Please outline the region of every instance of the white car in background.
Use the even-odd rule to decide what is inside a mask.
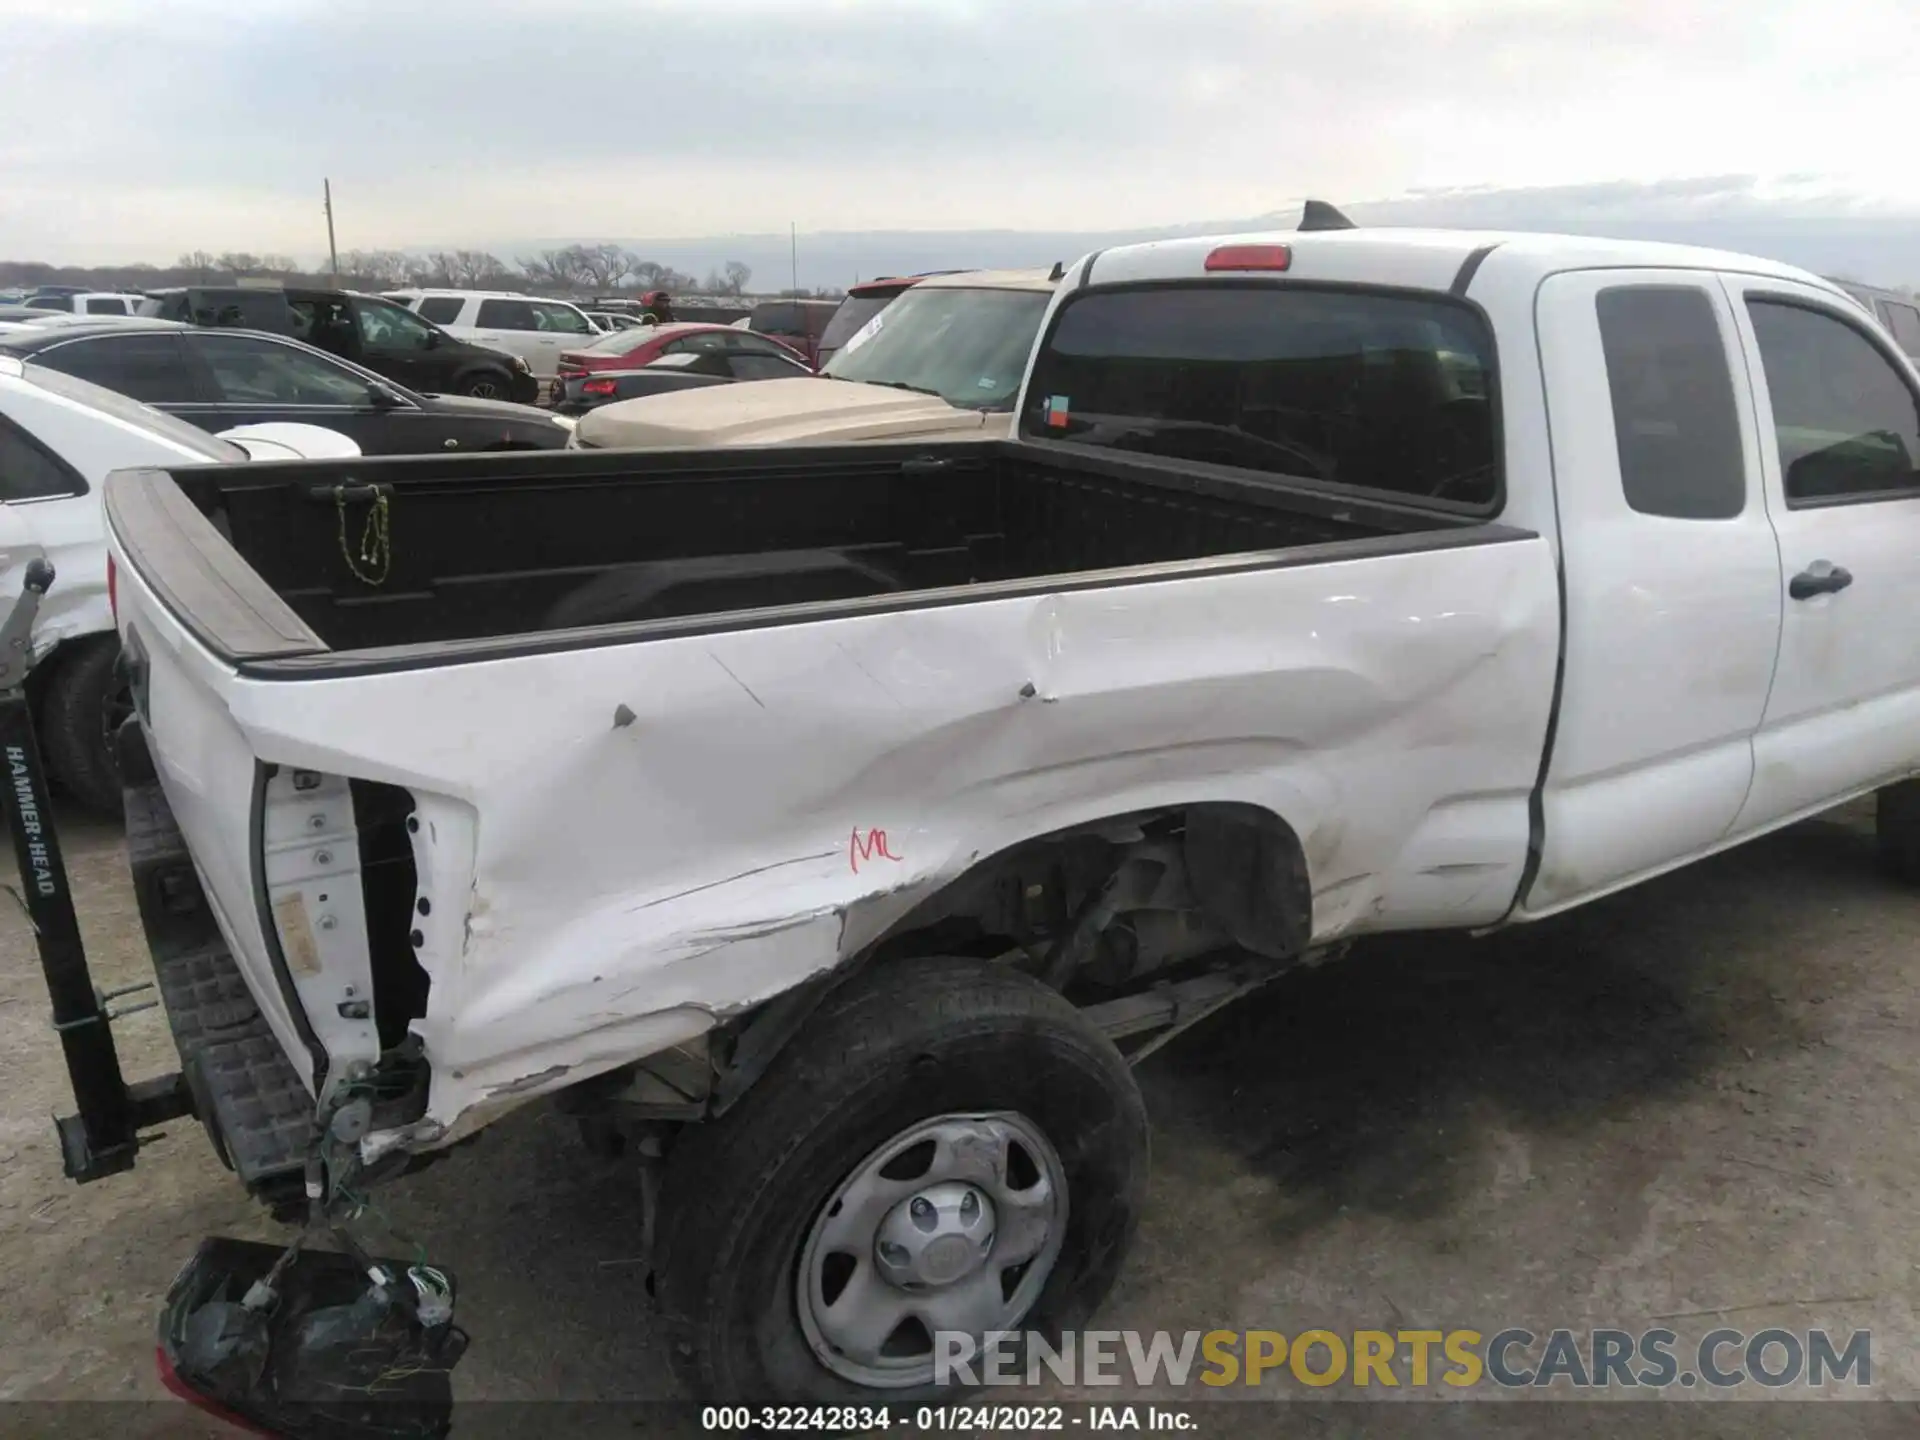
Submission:
[[[48,765],[70,793],[89,808],[112,814],[120,809],[120,784],[112,737],[129,704],[115,667],[119,649],[111,606],[101,486],[112,470],[187,464],[357,457],[362,452],[348,436],[310,424],[268,423],[242,426],[215,435],[114,392],[41,366],[27,367],[12,356],[0,356],[0,611],[19,593],[27,560],[42,556],[55,567],[56,583],[43,602],[32,638],[34,699]]]
[[[116,292],[84,292],[71,295],[44,296],[32,302],[34,306],[81,316],[125,316],[138,314],[137,307],[144,297],[139,294]]]
[[[652,315],[639,316],[618,312],[592,310],[584,312],[590,320],[607,333],[649,326],[657,322]]]
[[[541,382],[551,382],[556,374],[561,350],[578,346],[582,338],[606,333],[582,309],[564,301],[543,299],[521,293],[444,289],[410,289],[383,293],[383,297],[405,307],[457,337],[520,357]]]

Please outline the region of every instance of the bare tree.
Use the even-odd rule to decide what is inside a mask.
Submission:
[[[513,270],[505,261],[488,252],[461,250],[454,253],[460,279],[456,283],[473,288],[504,285],[515,278]]]
[[[603,243],[596,245],[574,247],[576,274],[592,288],[605,290],[618,285],[631,271],[637,258],[617,244]]]
[[[203,250],[196,250],[182,255],[175,261],[175,268],[189,273],[192,280],[203,283],[211,278],[219,265],[215,256]]]
[[[425,283],[460,288],[484,288],[502,284],[514,278],[513,273],[503,260],[487,252],[457,250],[434,252],[424,257],[424,264],[415,261],[415,269],[422,271]]]
[[[224,252],[216,258],[215,264],[219,270],[238,276],[252,275],[262,269],[262,258],[249,252]]]
[[[415,257],[404,252],[392,250],[350,250],[339,255],[339,273],[343,281],[349,280],[373,289],[394,289],[421,277],[422,263]]]
[[[533,257],[519,257],[519,266],[529,279],[536,284],[568,289],[577,288],[586,283],[582,268],[583,249],[577,245],[560,249],[546,250]]]
[[[728,260],[724,267],[725,280],[724,287],[718,292],[738,297],[743,294],[751,278],[752,272],[749,266],[737,260]]]

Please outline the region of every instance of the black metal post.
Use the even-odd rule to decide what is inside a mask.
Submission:
[[[122,1074],[103,997],[94,989],[50,806],[46,774],[38,748],[25,686],[31,656],[30,631],[39,600],[54,581],[53,567],[38,558],[27,565],[24,590],[0,628],[0,799],[11,835],[19,873],[21,899],[33,927],[52,1009],[53,1027],[59,1034],[78,1115],[57,1120],[65,1174],[83,1182],[132,1167],[137,1149],[137,1128],[150,1109],[183,1113],[173,1095],[175,1076],[141,1089],[153,1095],[131,1093]]]

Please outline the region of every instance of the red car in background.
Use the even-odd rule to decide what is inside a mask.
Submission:
[[[623,371],[641,368],[664,355],[713,349],[747,350],[756,347],[806,365],[806,358],[781,341],[730,326],[696,322],[672,322],[604,334],[585,346],[562,352],[558,357],[556,378],[551,388],[550,403],[558,403],[565,394],[567,380],[602,371]]]

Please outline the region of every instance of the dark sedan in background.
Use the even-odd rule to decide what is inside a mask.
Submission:
[[[560,415],[575,416],[616,401],[742,381],[810,377],[814,373],[797,356],[719,349],[681,351],[664,355],[639,368],[564,375],[556,383],[555,409]]]
[[[351,437],[366,455],[562,448],[571,426],[538,408],[504,401],[421,394],[300,341],[273,334],[231,328],[207,329],[166,320],[83,322],[0,334],[0,354],[90,381],[215,432],[250,423],[297,422],[326,427]]]

